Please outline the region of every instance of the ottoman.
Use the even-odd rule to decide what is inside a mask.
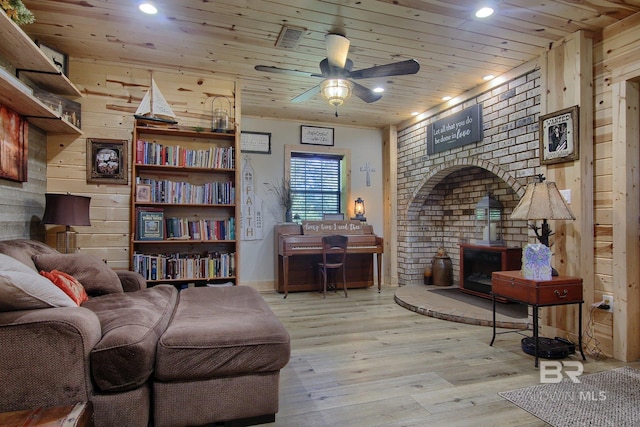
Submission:
[[[244,286],[188,288],[180,292],[178,304],[173,317],[158,343],[153,387],[154,395],[154,423],[155,427],[187,425],[197,425],[234,420],[255,420],[261,422],[273,421],[278,410],[279,372],[288,362],[290,355],[290,339],[289,334],[258,292],[252,288]]]

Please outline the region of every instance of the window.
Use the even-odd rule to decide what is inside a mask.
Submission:
[[[323,220],[323,213],[342,213],[342,180],[341,176],[343,156],[330,154],[291,152],[289,175],[293,202],[292,211],[294,218],[298,217],[303,220]]]

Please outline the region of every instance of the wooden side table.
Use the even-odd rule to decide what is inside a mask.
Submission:
[[[40,426],[90,427],[93,427],[93,411],[91,402],[84,402],[73,405],[47,408],[40,408],[32,410],[25,410],[0,413],[0,425],[7,427]]]
[[[573,304],[579,304],[579,319],[578,344],[582,359],[586,360],[582,346],[582,306],[583,302],[582,279],[578,277],[564,276],[553,276],[551,280],[543,281],[525,279],[520,270],[515,271],[501,271],[492,273],[493,324],[493,336],[490,345],[494,343],[496,335],[496,298],[504,298],[533,306],[533,332],[535,360],[535,367],[538,367],[538,311],[539,307]]]

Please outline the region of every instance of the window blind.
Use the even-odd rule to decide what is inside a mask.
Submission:
[[[298,215],[302,220],[321,220],[324,213],[341,213],[341,156],[300,153],[291,153],[290,183],[293,202],[292,207],[292,213],[294,217]]]

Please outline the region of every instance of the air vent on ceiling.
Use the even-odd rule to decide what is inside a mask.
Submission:
[[[284,25],[282,28],[275,45],[276,47],[288,49],[295,49],[298,45],[304,34],[307,28]]]

